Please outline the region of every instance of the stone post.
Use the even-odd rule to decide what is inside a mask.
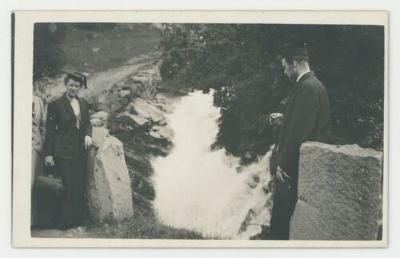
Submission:
[[[290,239],[299,240],[377,240],[379,222],[381,220],[382,198],[383,153],[375,150],[362,148],[357,145],[347,145],[341,146],[331,145],[315,142],[307,142],[302,145],[300,153],[299,172],[299,199],[291,223]]]

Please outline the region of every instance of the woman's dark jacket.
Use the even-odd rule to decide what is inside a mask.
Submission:
[[[44,147],[44,153],[46,157],[50,155],[58,159],[68,159],[72,158],[73,146],[73,137],[78,137],[83,149],[84,147],[84,137],[87,135],[91,137],[92,133],[92,128],[90,122],[90,117],[88,104],[83,98],[77,98],[80,106],[80,118],[81,116],[79,130],[76,127],[76,117],[67,95],[65,93],[63,96],[50,103],[48,107],[45,142]],[[78,130],[78,136],[76,132]]]

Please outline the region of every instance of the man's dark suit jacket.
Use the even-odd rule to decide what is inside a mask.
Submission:
[[[308,140],[319,140],[321,134],[327,126],[329,119],[329,102],[326,90],[322,83],[318,79],[312,71],[302,76],[290,95],[285,111],[284,118],[279,138],[277,155],[275,163],[296,182],[298,177],[299,150],[302,143]]]
[[[65,93],[64,95],[49,104],[48,109],[44,150],[45,156],[51,155],[56,158],[68,159],[72,158],[73,146],[73,137],[76,137],[76,117],[68,98]],[[92,136],[92,128],[90,122],[90,117],[88,104],[84,99],[78,98],[80,109],[80,116],[81,116],[79,132],[79,140],[81,143],[83,149],[84,145],[84,139],[85,135]]]

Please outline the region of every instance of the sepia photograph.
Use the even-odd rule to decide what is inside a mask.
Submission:
[[[380,11],[322,12],[199,12],[199,16],[192,12],[38,12],[18,11],[13,14],[13,164],[13,244],[18,247],[279,247],[385,247],[387,243],[387,65],[388,13]]]

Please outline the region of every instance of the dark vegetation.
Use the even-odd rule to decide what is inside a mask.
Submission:
[[[382,149],[383,145],[384,41],[384,27],[372,26],[299,25],[228,24],[165,24],[161,44],[163,51],[163,65],[161,69],[163,80],[170,85],[181,85],[189,89],[214,90],[215,104],[221,108],[220,130],[216,145],[224,146],[230,152],[239,156],[253,157],[257,154],[263,154],[273,142],[272,130],[267,122],[268,115],[273,112],[283,112],[284,101],[293,86],[282,74],[279,56],[285,44],[295,42],[308,42],[312,68],[327,88],[331,105],[331,117],[326,142],[337,144],[349,144],[356,143],[361,146]]]

